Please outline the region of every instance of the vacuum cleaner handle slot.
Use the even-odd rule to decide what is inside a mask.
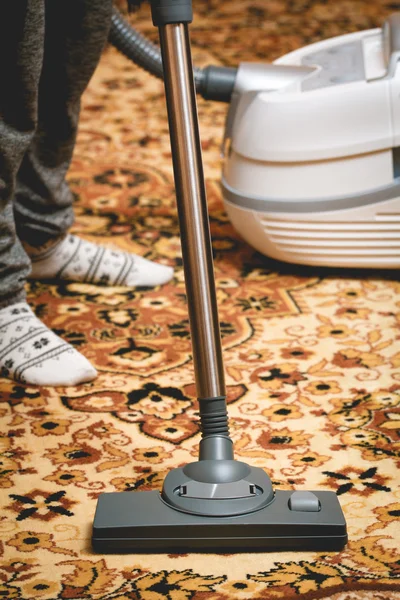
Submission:
[[[400,58],[400,13],[393,13],[386,21],[383,27],[383,52],[388,74],[393,76],[396,68],[396,65]]]

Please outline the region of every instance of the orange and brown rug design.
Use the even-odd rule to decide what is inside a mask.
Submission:
[[[107,288],[77,283],[29,283],[29,301],[39,317],[89,358],[100,372],[93,384],[55,389],[27,387],[2,379],[0,383],[1,436],[0,441],[0,598],[55,600],[268,600],[273,599],[386,600],[400,598],[400,491],[399,487],[400,365],[400,286],[398,273],[336,272],[279,264],[255,253],[233,230],[224,212],[219,185],[220,169],[219,152],[227,106],[199,101],[199,106],[231,424],[237,458],[267,469],[277,489],[325,489],[337,492],[348,523],[349,543],[342,552],[294,552],[218,555],[97,555],[90,549],[91,527],[97,498],[101,492],[159,489],[168,470],[196,459],[199,437],[189,332],[166,115],[162,84],[131,65],[112,48],[108,48],[84,98],[79,140],[68,179],[76,195],[76,234],[132,251],[176,268],[173,282],[156,289]],[[349,31],[377,26],[397,5],[389,2],[282,0],[207,1],[194,3],[196,18],[191,30],[195,63],[233,65],[246,60],[268,61],[305,43]],[[142,31],[157,39],[145,6],[134,20]]]

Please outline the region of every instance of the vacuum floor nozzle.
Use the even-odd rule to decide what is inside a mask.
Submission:
[[[287,550],[312,550],[335,551],[341,550],[347,542],[346,523],[339,503],[335,493],[322,491],[308,492],[276,491],[273,501],[266,507],[251,513],[227,517],[198,516],[179,511],[167,505],[158,491],[145,492],[119,492],[102,494],[99,498],[93,526],[92,546],[95,551],[105,553],[148,552],[217,552],[232,553],[254,551]]]

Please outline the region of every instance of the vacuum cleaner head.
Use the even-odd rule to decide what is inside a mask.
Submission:
[[[383,28],[349,34],[306,46],[279,59],[272,65],[242,64],[239,68],[228,116],[224,144],[225,159],[222,185],[226,210],[237,231],[260,252],[279,260],[303,264],[339,267],[400,268],[400,62],[400,13],[390,17]]]
[[[145,492],[127,492],[102,494],[99,499],[94,521],[92,543],[95,551],[105,553],[114,552],[225,552],[229,553],[249,551],[284,550],[319,550],[330,551],[341,550],[347,542],[346,525],[337,497],[333,492],[304,492],[276,491],[272,503],[259,511],[234,516],[214,517],[189,514],[175,509],[167,505],[158,491]]]
[[[264,470],[233,459],[232,441],[226,436],[208,436],[200,442],[200,460],[169,472],[164,482],[162,492],[130,492],[102,494],[99,498],[93,526],[93,548],[100,552],[156,552],[219,551],[232,552],[288,549],[305,550],[341,550],[347,542],[346,524],[340,505],[334,492],[316,491],[274,491],[270,480]],[[219,458],[206,458],[213,455]]]

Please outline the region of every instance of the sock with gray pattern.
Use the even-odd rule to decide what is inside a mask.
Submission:
[[[134,254],[108,248],[80,238],[72,234],[69,234],[60,241],[48,247],[36,250],[25,244],[25,249],[31,258],[32,264],[32,271],[30,277],[34,279],[59,279],[113,286],[125,286],[129,287],[144,286],[157,286],[168,282],[173,277],[173,268],[156,263]]]
[[[49,386],[74,385],[93,380],[97,374],[96,370],[85,357],[72,346],[60,338],[38,319],[26,302],[19,302],[1,309],[0,310],[0,376],[15,380],[25,384]]]

